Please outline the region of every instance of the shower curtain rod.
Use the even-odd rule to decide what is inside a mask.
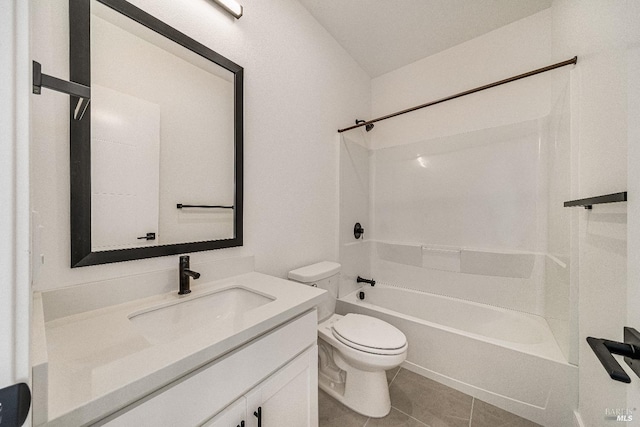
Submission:
[[[472,89],[444,98],[433,101],[380,117],[367,121],[362,122],[352,126],[338,130],[339,133],[371,124],[407,113],[454,99],[507,83],[538,74],[558,68],[577,63],[577,55],[571,59],[551,65],[531,71],[492,83]]]

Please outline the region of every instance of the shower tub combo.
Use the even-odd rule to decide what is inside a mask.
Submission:
[[[338,299],[336,313],[360,313],[380,318],[403,331],[409,344],[408,355],[403,367],[494,405],[546,426],[564,427],[573,424],[573,410],[577,404],[577,367],[567,363],[545,320],[539,316],[444,296],[382,284],[366,287]],[[360,291],[364,292],[364,300],[359,299]]]

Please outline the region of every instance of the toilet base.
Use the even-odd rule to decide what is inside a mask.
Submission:
[[[390,412],[391,406],[386,374],[385,370],[375,372],[367,371],[363,371],[348,365],[342,359],[339,354],[334,354],[334,359],[338,366],[346,372],[346,380],[343,382],[332,381],[329,377],[319,372],[319,388],[349,408],[367,417],[380,418],[385,416]]]

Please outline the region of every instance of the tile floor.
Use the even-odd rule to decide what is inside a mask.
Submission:
[[[319,409],[320,427],[389,427],[393,426],[426,427],[534,427],[539,425],[443,385],[402,368],[386,372],[390,387],[390,393],[392,408],[390,414],[380,419],[368,418],[350,410],[320,390],[319,395]]]

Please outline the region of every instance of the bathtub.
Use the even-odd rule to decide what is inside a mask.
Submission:
[[[358,313],[373,316],[386,321],[404,332],[409,342],[408,356],[402,367],[417,373],[545,426],[567,427],[573,424],[573,411],[577,406],[577,367],[567,363],[543,317],[468,301],[378,283],[375,287],[364,287],[338,299],[336,310],[339,314]],[[359,291],[366,293],[363,301],[357,298]]]

